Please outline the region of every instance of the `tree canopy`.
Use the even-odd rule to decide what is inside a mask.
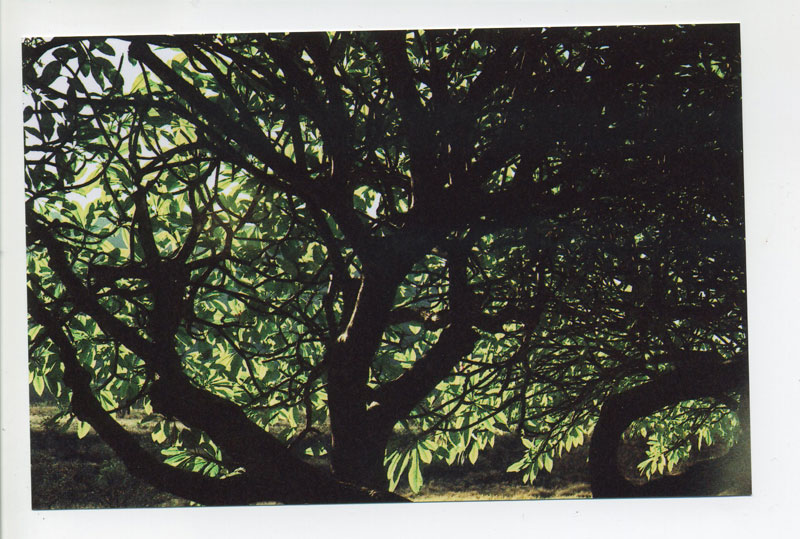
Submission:
[[[508,468],[528,482],[592,434],[593,492],[599,496],[644,493],[621,478],[614,453],[622,435],[647,438],[648,454],[639,467],[652,485],[703,444],[733,445],[747,434],[744,221],[738,26],[728,25],[644,27],[452,30],[32,39],[23,44],[31,383],[36,393],[51,393],[84,435],[90,426],[112,447],[133,474],[162,489],[201,503],[393,501],[400,481],[418,491],[426,464],[475,462],[497,436],[519,436],[526,453]],[[143,407],[158,452],[144,446],[116,420],[130,406]]]

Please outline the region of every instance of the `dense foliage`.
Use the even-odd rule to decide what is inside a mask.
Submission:
[[[31,384],[37,393],[50,392],[85,433],[91,425],[135,474],[160,488],[203,503],[296,502],[386,500],[401,480],[419,490],[426,463],[474,461],[499,435],[519,435],[527,452],[508,469],[530,482],[560,455],[588,439],[608,398],[691,371],[617,429],[648,439],[649,451],[639,469],[649,478],[669,471],[702,444],[735,444],[746,415],[735,413],[746,391],[744,241],[738,30],[737,26],[604,28],[35,39],[24,44],[25,118]],[[161,454],[150,452],[114,420],[131,406],[144,407]],[[734,365],[735,372],[718,384],[700,384]],[[329,458],[330,472],[311,464],[315,457]]]

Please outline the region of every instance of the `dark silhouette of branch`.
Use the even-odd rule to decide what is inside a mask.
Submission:
[[[730,392],[739,391],[747,384],[747,363],[742,358],[724,363],[717,357],[709,357],[708,353],[689,352],[676,360],[678,368],[647,383],[608,397],[602,407],[599,419],[592,435],[589,458],[593,496],[597,498],[614,497],[706,495],[719,494],[719,480],[726,477],[718,472],[731,461],[740,458],[736,451],[731,455],[693,466],[681,475],[660,478],[641,486],[634,485],[626,480],[618,469],[617,452],[622,433],[635,420],[648,415],[662,408],[687,400],[708,397],[723,397]]]

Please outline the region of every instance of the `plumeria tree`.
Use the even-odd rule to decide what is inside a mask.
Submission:
[[[31,384],[36,392],[52,394],[83,436],[91,426],[117,453],[131,473],[164,490],[204,504],[394,501],[401,480],[418,491],[426,463],[474,463],[498,436],[519,436],[526,452],[508,468],[530,482],[562,454],[592,437],[591,464],[595,496],[687,492],[661,477],[703,444],[733,445],[746,437],[745,277],[738,26],[460,30],[31,39],[24,44],[25,126]],[[614,454],[622,437],[645,436],[650,447],[640,469],[650,483],[638,488],[621,477]],[[117,419],[132,406],[142,409],[156,449],[140,442]]]

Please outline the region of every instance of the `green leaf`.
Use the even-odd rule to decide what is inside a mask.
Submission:
[[[521,441],[524,447],[530,450],[534,450],[534,441],[523,437],[522,439],[521,437]]]
[[[101,41],[101,42],[97,44],[97,50],[109,56],[114,56],[115,52],[113,48],[109,43],[105,41]]]
[[[42,396],[45,386],[45,381],[43,376],[39,375],[34,375],[32,383],[34,389],[37,395]]]
[[[423,483],[423,480],[420,468],[420,460],[418,451],[413,451],[411,454],[411,461],[408,474],[408,480],[410,488],[414,493],[418,493]]]
[[[102,67],[96,62],[90,62],[90,69],[91,75],[94,80],[100,88],[104,87]]]
[[[479,446],[477,443],[473,442],[471,446],[471,449],[468,456],[469,461],[474,465],[476,462],[478,458],[479,452],[480,451]]]
[[[55,121],[54,116],[50,113],[44,113],[44,112],[40,114],[40,126],[42,135],[46,138],[51,138],[54,132]]]
[[[151,437],[154,442],[160,444],[164,443],[167,439],[166,433],[164,429],[164,424],[162,423],[156,430],[151,433]]]
[[[398,452],[393,452],[387,459],[389,463],[387,471],[387,477],[391,480],[396,475],[395,471],[399,463],[402,455]]]
[[[53,56],[63,63],[67,62],[68,60],[77,56],[76,52],[70,47],[63,47],[65,48],[60,48],[53,51]]]
[[[39,80],[39,84],[46,87],[50,87],[56,79],[60,74],[62,65],[60,61],[54,60],[47,64],[42,73]]]
[[[399,482],[405,469],[408,464],[410,456],[410,453],[406,453],[402,455],[398,453],[396,463],[393,468],[390,464],[389,475],[390,483],[389,488],[390,492],[394,490]]]
[[[88,434],[91,429],[91,426],[88,422],[78,421],[77,426],[77,435],[79,439],[83,438]]]
[[[542,454],[544,467],[548,472],[552,472],[553,466],[553,461],[549,454]]]
[[[417,450],[419,453],[420,459],[427,464],[429,464],[432,462],[433,456],[432,452],[425,446],[423,441],[423,443],[417,446]]]
[[[527,465],[529,461],[527,459],[523,459],[518,461],[511,464],[506,470],[508,472],[517,472],[521,471],[523,467]]]

